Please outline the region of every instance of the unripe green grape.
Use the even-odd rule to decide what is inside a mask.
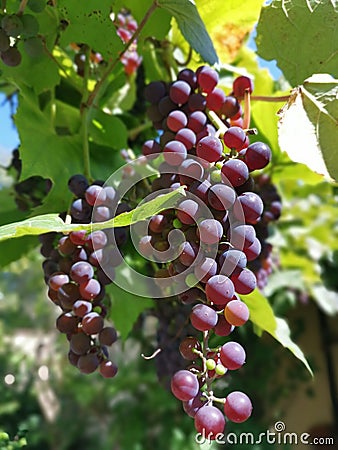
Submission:
[[[43,45],[41,39],[40,39],[36,37],[32,37],[24,41],[24,49],[27,55],[32,58],[36,59],[42,57],[44,53],[44,50]]]
[[[20,18],[15,14],[10,14],[12,15],[5,15],[2,20],[1,22],[1,26],[8,36],[14,37],[18,37],[21,33],[23,30],[23,24]]]
[[[10,40],[6,33],[3,29],[0,29],[0,51],[3,52],[9,49],[10,45]]]
[[[46,5],[46,0],[28,0],[27,6],[32,11],[36,13],[42,12],[45,9]]]
[[[23,26],[23,30],[21,34],[23,38],[25,38],[36,37],[39,31],[39,23],[35,17],[33,15],[29,14],[24,14],[21,18],[21,19]]]
[[[206,366],[208,370],[214,370],[216,366],[216,362],[212,359],[211,358],[206,360]]]
[[[21,54],[18,49],[14,47],[10,47],[9,49],[4,52],[1,52],[1,59],[5,65],[12,67],[14,67],[20,64],[21,60],[22,59]]]

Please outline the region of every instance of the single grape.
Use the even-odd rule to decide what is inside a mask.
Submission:
[[[90,350],[91,346],[91,340],[90,336],[82,332],[78,332],[80,333],[74,334],[72,335],[70,339],[70,348],[75,354],[79,355],[83,355],[87,353]]]
[[[228,419],[233,422],[237,423],[241,423],[247,420],[251,416],[252,410],[252,404],[250,399],[245,393],[238,391],[234,391],[229,393],[226,398],[226,402],[224,406],[224,412]]]
[[[89,185],[87,180],[86,177],[80,174],[76,174],[71,177],[68,182],[68,187],[71,192],[78,197],[80,197],[84,196],[85,192]]]
[[[235,327],[228,322],[227,321],[224,316],[225,315],[218,315],[218,321],[214,329],[215,334],[219,336],[228,336],[233,331]]]
[[[252,261],[256,259],[260,255],[261,251],[261,244],[258,238],[255,238],[253,243],[249,246],[243,249],[243,253],[244,252],[246,256],[248,261]]]
[[[250,313],[248,308],[246,304],[240,300],[231,300],[226,306],[224,311],[224,315],[227,321],[232,325],[237,326],[241,326],[246,323],[249,318]]]
[[[73,316],[70,312],[67,312],[62,314],[57,318],[56,323],[56,328],[62,333],[75,333],[78,327],[78,325],[79,321],[77,317]]]
[[[171,112],[170,112],[167,118],[166,122],[167,126],[171,131],[176,132],[183,128],[187,126],[188,120],[186,114],[180,110],[175,110]]]
[[[196,111],[204,111],[207,105],[207,102],[206,97],[199,93],[194,93],[189,97],[188,104],[189,109],[191,112]]]
[[[104,325],[104,321],[103,318],[97,313],[95,312],[91,312],[82,317],[82,331],[89,335],[98,333],[103,329]]]
[[[198,253],[198,247],[196,243],[185,241],[180,247],[180,253],[179,260],[183,265],[188,267],[192,265]]]
[[[91,251],[92,251],[104,248],[107,244],[108,243],[108,239],[106,233],[102,230],[96,230],[91,233],[87,236],[86,243],[87,248]],[[113,230],[116,231],[116,229]]]
[[[241,160],[236,158],[237,159],[230,159],[223,164],[221,171],[225,178],[225,182],[229,182],[233,187],[237,187],[242,185],[248,180],[249,176],[249,171],[248,167],[245,162]]]
[[[18,37],[21,33],[23,30],[23,24],[20,17],[18,15],[14,14],[7,14],[2,18],[1,23],[1,28],[5,31],[8,36],[13,37]]]
[[[211,258],[207,257],[201,261],[196,263],[195,267],[194,268],[194,275],[196,276],[197,280],[202,281],[200,282],[205,283],[212,277],[217,273],[217,264],[215,260]]]
[[[208,108],[213,111],[220,111],[225,101],[226,97],[225,92],[221,89],[216,87],[216,88],[207,95],[206,99]]]
[[[224,416],[220,410],[216,407],[211,405],[205,405],[198,409],[195,415],[195,428],[197,432],[202,434],[205,439],[210,440],[215,440],[217,436],[224,432],[225,424],[225,420]]]
[[[156,157],[162,152],[160,144],[154,140],[148,140],[143,144],[142,149],[142,151],[143,155],[149,157],[150,159],[154,159],[154,157]]]
[[[70,271],[70,275],[71,279],[77,283],[81,284],[86,282],[93,278],[94,274],[94,271],[92,266],[88,262],[82,261],[80,261],[73,264]]]
[[[180,71],[177,76],[177,79],[180,80],[187,82],[190,86],[192,90],[196,89],[197,85],[197,77],[195,72],[190,69],[186,68]]]
[[[238,151],[244,148],[245,147],[246,139],[246,135],[243,129],[237,126],[231,126],[224,134],[223,139],[224,143],[228,148],[237,150]]]
[[[251,225],[240,225],[233,227],[231,230],[231,239],[230,241],[232,245],[238,249],[242,249],[252,245],[255,240],[256,236],[255,228]]]
[[[240,344],[236,342],[231,341],[226,343],[221,347],[220,354],[220,358],[223,365],[230,370],[235,370],[241,367],[244,363],[246,358],[246,354],[244,348]]]
[[[107,360],[102,362],[101,362],[99,366],[99,371],[102,376],[106,378],[112,378],[117,374],[118,370],[117,366],[111,361]]]
[[[253,83],[251,79],[249,77],[245,76],[239,76],[234,80],[233,85],[233,92],[235,97],[239,99],[245,98],[244,97],[245,91],[247,91],[252,94],[253,88]]]
[[[101,289],[101,286],[99,282],[95,279],[91,279],[86,282],[82,284],[80,284],[79,289],[81,297],[86,300],[92,300],[97,297],[100,293]]]
[[[208,200],[208,191],[211,185],[211,184],[208,180],[198,181],[200,180],[195,180],[189,187],[188,189],[191,194],[195,195],[206,204],[207,204]]]
[[[217,86],[219,79],[217,72],[213,69],[209,67],[205,66],[198,72],[197,77],[198,83],[203,92],[207,93],[207,94],[213,91],[213,89]]]
[[[190,225],[195,223],[199,217],[200,215],[200,211],[199,204],[195,201],[191,199],[187,199],[180,202],[177,207],[177,218],[184,224]]]
[[[207,299],[217,305],[226,305],[232,298],[235,292],[233,283],[229,278],[224,275],[213,275],[207,282],[205,288]]]
[[[81,372],[87,374],[93,373],[98,367],[100,362],[98,356],[94,353],[90,353],[85,355],[81,355],[78,360],[77,366],[80,371]]]
[[[63,284],[58,290],[57,293],[58,299],[61,305],[64,309],[72,309],[74,302],[80,298],[80,295],[78,285],[74,283],[65,283],[67,284]]]
[[[72,216],[76,221],[85,222],[89,222],[90,220],[91,212],[91,208],[85,200],[81,198],[79,198],[74,201],[71,206],[71,211],[70,211]]]
[[[104,327],[100,332],[98,338],[99,336],[99,341],[101,345],[105,345],[109,346],[116,342],[117,338],[117,333],[115,328],[113,327]]]
[[[187,150],[183,143],[179,141],[174,140],[167,143],[164,148],[163,151],[165,161],[171,166],[179,166],[186,159],[187,155]]]
[[[205,219],[199,223],[198,228],[198,234],[201,241],[202,242],[210,245],[218,243],[221,239],[223,234],[223,228],[220,222],[214,219]]]
[[[264,209],[264,205],[262,199],[256,194],[252,192],[244,192],[238,197],[234,206],[234,214],[237,219],[241,220],[244,214],[245,222],[251,224],[256,224],[259,220],[262,214]]]
[[[165,96],[166,92],[166,86],[164,82],[158,81],[153,81],[145,87],[144,92],[145,99],[149,102],[153,104],[156,104]]]
[[[262,169],[268,165],[271,159],[271,149],[264,143],[260,142],[256,142],[249,145],[246,151],[245,156],[245,161],[250,170],[250,171]]]
[[[81,318],[92,311],[92,303],[88,301],[82,300],[78,300],[74,302],[72,310],[73,310],[73,312],[76,316]]]
[[[6,66],[13,67],[18,66],[21,62],[22,57],[20,51],[15,47],[10,47],[5,51],[1,52],[0,57],[1,55],[1,59]]]
[[[207,117],[205,113],[201,111],[194,111],[188,115],[188,122],[187,127],[197,134],[201,132],[204,128],[207,122]]]
[[[247,259],[246,255],[244,251],[243,252],[239,250],[233,249],[229,249],[224,252],[220,255],[219,260],[220,273],[224,275],[231,275],[235,269],[241,269],[246,267],[247,263]]]
[[[196,143],[196,135],[191,129],[187,128],[180,128],[176,134],[174,139],[184,144],[187,150],[191,150],[192,148]],[[197,162],[190,159],[185,161]]]
[[[69,283],[69,278],[67,274],[60,272],[56,272],[49,277],[48,284],[50,288],[56,291],[58,291],[60,287],[67,283]]]
[[[170,99],[175,103],[179,105],[186,103],[188,101],[191,90],[191,89],[190,85],[186,82],[181,80],[178,80],[173,83],[170,88],[169,93]]]
[[[253,272],[246,268],[244,269],[239,270],[241,271],[236,271],[231,275],[231,279],[235,287],[236,292],[240,294],[246,295],[250,293],[256,288],[257,282],[256,278]]]
[[[194,306],[191,312],[190,316],[190,320],[193,327],[200,331],[206,331],[212,329],[216,325],[217,321],[217,314],[215,310],[208,306],[203,304],[199,304]]]
[[[177,398],[182,401],[187,401],[197,396],[199,389],[199,384],[196,375],[187,370],[180,370],[174,374],[171,380],[171,388],[173,395]]]
[[[167,218],[162,214],[156,214],[150,219],[149,224],[149,228],[151,232],[156,233],[161,233],[164,229],[167,224]]]
[[[240,105],[238,101],[235,97],[231,96],[227,96],[222,106],[221,110],[221,114],[225,115],[226,117],[231,118],[241,114],[241,109]]]
[[[216,162],[221,158],[223,150],[223,146],[221,142],[218,138],[211,136],[206,136],[199,141],[196,147],[197,156],[211,163]]]
[[[58,242],[58,251],[63,255],[70,255],[75,251],[76,247],[74,243],[72,242],[68,236],[62,236]]]
[[[229,210],[234,204],[236,199],[236,194],[233,188],[222,183],[218,183],[212,186],[211,186],[208,192],[208,201],[211,207],[219,211]]]

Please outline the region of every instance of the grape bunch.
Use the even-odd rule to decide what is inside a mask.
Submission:
[[[180,353],[190,364],[187,368],[178,370],[171,379],[171,391],[183,403],[183,407],[189,416],[194,417],[196,431],[203,432],[210,439],[223,432],[227,418],[235,422],[243,422],[251,415],[252,407],[249,397],[243,392],[231,392],[225,397],[215,397],[213,383],[229,371],[238,370],[246,361],[246,353],[242,346],[228,337],[235,327],[243,326],[249,318],[249,309],[239,296],[251,293],[257,286],[256,275],[247,267],[260,256],[262,245],[255,228],[263,220],[264,204],[259,192],[254,192],[254,171],[264,169],[271,161],[271,150],[264,142],[249,142],[252,130],[243,128],[247,123],[245,105],[253,89],[252,81],[243,75],[234,81],[232,92],[228,95],[218,87],[218,74],[213,68],[202,66],[195,71],[184,69],[177,75],[177,80],[169,84],[159,81],[151,82],[145,89],[145,97],[149,104],[147,113],[161,137],[144,142],[142,154],[157,167],[160,175],[151,182],[154,193],[185,186],[186,197],[174,207],[150,218],[147,234],[140,237],[137,250],[160,266],[156,273],[165,294],[170,295],[174,286],[181,286],[177,296],[184,305],[191,305],[190,324],[202,338],[191,335],[184,338],[179,347]],[[228,339],[213,349],[209,344],[215,335]],[[180,230],[182,241],[170,242],[170,232]],[[216,405],[222,405],[223,412]]]
[[[138,25],[136,21],[128,11],[123,11],[118,13],[116,17],[115,24],[117,29],[117,33],[120,38],[124,44],[128,43],[137,29]],[[131,75],[135,73],[140,65],[142,61],[141,57],[137,52],[137,41],[135,40],[130,46],[126,52],[122,55],[121,60],[126,74]]]
[[[6,13],[1,16],[0,39],[0,57],[3,63],[8,66],[13,67],[17,66],[21,63],[22,55],[18,47],[19,42],[23,41],[23,48],[26,54],[31,58],[38,58],[42,56],[44,51],[42,40],[38,35],[39,31],[39,23],[37,19],[34,15],[27,13],[21,14],[23,13],[12,14]],[[33,12],[41,12],[45,8],[46,2],[38,0],[28,0],[27,7]]]
[[[83,373],[93,373],[97,368],[104,377],[114,377],[117,372],[117,366],[110,360],[107,347],[113,344],[117,338],[117,333],[114,327],[105,325],[105,319],[107,312],[107,297],[105,293],[105,286],[113,281],[115,276],[115,268],[122,262],[122,256],[118,248],[126,242],[127,235],[125,229],[121,228],[96,230],[88,234],[85,230],[73,231],[68,235],[62,235],[55,233],[47,233],[40,236],[42,255],[46,258],[43,264],[45,280],[49,288],[48,295],[52,302],[61,308],[62,312],[57,319],[56,326],[60,332],[66,334],[69,341],[70,349],[68,355],[69,361]],[[118,206],[117,193],[113,187],[107,186],[103,187],[102,181],[97,181],[90,185],[85,177],[81,175],[75,175],[70,178],[68,186],[70,190],[76,197],[71,206],[70,211],[71,218],[73,223],[84,223],[105,221],[125,210],[125,206],[121,202]],[[101,269],[104,264],[105,270]]]

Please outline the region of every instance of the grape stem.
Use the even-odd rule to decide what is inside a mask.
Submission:
[[[20,6],[19,7],[17,15],[18,13],[18,15],[22,15],[25,9],[28,2],[28,0],[21,0]]]
[[[290,99],[290,95],[286,95],[288,96],[275,96],[277,97],[269,96],[251,96],[251,100],[255,101],[274,102],[286,102]]]
[[[126,44],[123,50],[119,53],[118,57],[111,61],[106,70],[101,78],[96,84],[94,89],[89,96],[87,103],[87,107],[91,107],[99,94],[105,82],[110,74],[114,69],[120,60],[122,56],[126,53],[129,48],[139,35],[152,14],[158,7],[157,0],[154,0],[153,2],[146,12],[143,18],[138,27],[133,34],[129,40]]]
[[[143,359],[148,360],[154,359],[162,350],[161,348],[157,348],[151,355],[147,356],[142,353],[141,356]]]
[[[243,125],[243,129],[249,129],[250,126],[251,112],[250,92],[249,89],[246,89],[244,93],[244,108]]]
[[[208,109],[206,109],[206,113],[208,117],[217,130],[218,130],[215,136],[218,137],[223,137],[228,128],[227,126],[220,118],[215,112]]]

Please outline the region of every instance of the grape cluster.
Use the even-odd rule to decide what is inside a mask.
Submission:
[[[254,227],[262,249],[259,257],[250,263],[250,269],[255,273],[257,280],[257,285],[259,289],[263,290],[267,283],[268,277],[272,272],[274,264],[272,253],[273,248],[271,243],[267,242],[267,238],[269,237],[269,230],[268,225],[272,222],[277,221],[280,217],[282,210],[282,200],[277,190],[276,186],[272,184],[270,177],[266,174],[259,174],[255,179],[255,190],[262,198],[264,206],[264,211],[262,216],[262,220],[257,223]]]
[[[218,74],[213,68],[202,66],[195,72],[189,69],[182,70],[171,84],[152,82],[145,89],[145,97],[149,104],[147,111],[149,117],[160,134],[160,138],[146,141],[142,148],[143,155],[156,164],[160,175],[151,182],[153,192],[185,186],[187,197],[179,202],[176,208],[167,210],[151,218],[147,235],[141,236],[138,247],[141,254],[162,266],[154,275],[159,277],[165,290],[175,283],[175,276],[183,274],[185,286],[178,295],[182,303],[191,305],[190,323],[196,331],[203,334],[202,342],[195,336],[188,336],[180,344],[180,354],[191,363],[188,368],[178,370],[171,379],[171,391],[183,404],[184,410],[195,419],[195,429],[212,439],[225,428],[225,417],[235,422],[242,422],[251,415],[252,405],[247,395],[241,392],[233,392],[222,398],[214,397],[212,383],[230,371],[238,369],[245,363],[246,355],[244,348],[237,342],[229,340],[216,348],[209,348],[209,341],[214,335],[228,337],[235,327],[244,325],[249,317],[249,309],[239,296],[251,293],[256,287],[256,276],[247,266],[261,254],[261,242],[256,233],[255,227],[263,220],[264,204],[259,194],[253,191],[254,181],[252,173],[267,166],[271,158],[271,149],[263,142],[250,142],[250,130],[245,130],[242,103],[252,93],[253,85],[248,77],[238,77],[233,84],[233,91],[228,95],[218,87]],[[172,230],[180,230],[184,237],[184,242],[173,244],[179,249],[178,253],[168,253],[172,246],[169,237]],[[223,412],[217,407],[216,403],[223,405]]]
[[[8,66],[13,67],[17,66],[21,63],[22,57],[21,53],[17,46],[20,41],[23,41],[23,47],[26,54],[32,58],[38,58],[42,56],[44,51],[42,40],[38,37],[39,29],[39,23],[34,15],[26,13],[18,13],[16,14],[5,14],[1,16],[0,41],[0,56],[3,63]],[[27,7],[33,12],[42,12],[46,5],[46,2],[38,0],[28,0]]]
[[[118,337],[115,328],[111,326],[105,326],[105,319],[107,312],[107,298],[105,292],[105,286],[113,281],[115,276],[115,268],[122,262],[122,256],[118,248],[124,244],[127,238],[126,231],[120,228],[93,231],[89,234],[84,230],[72,232],[68,235],[60,235],[56,233],[48,233],[40,236],[42,255],[47,259],[42,263],[46,282],[49,288],[48,295],[51,300],[63,310],[56,322],[56,327],[61,333],[65,333],[69,341],[70,349],[68,355],[70,363],[78,367],[82,373],[93,373],[97,368],[104,377],[114,377],[117,372],[117,367],[109,358],[107,347],[113,344]],[[116,210],[116,215],[125,210],[125,206],[121,202],[118,206],[117,194],[113,187],[107,186],[103,187],[103,182],[97,181],[90,185],[85,177],[81,175],[75,175],[69,179],[69,189],[77,197],[73,202],[70,209],[72,222],[77,223],[101,222],[110,219]],[[104,264],[105,270],[101,269]]]
[[[137,29],[138,25],[136,21],[129,12],[124,11],[117,14],[115,24],[117,29],[117,33],[120,38],[125,45],[130,40]],[[142,60],[141,56],[137,52],[137,44],[136,40],[135,40],[121,58],[121,61],[124,67],[125,72],[127,75],[131,75],[135,73],[137,69],[140,65]]]

